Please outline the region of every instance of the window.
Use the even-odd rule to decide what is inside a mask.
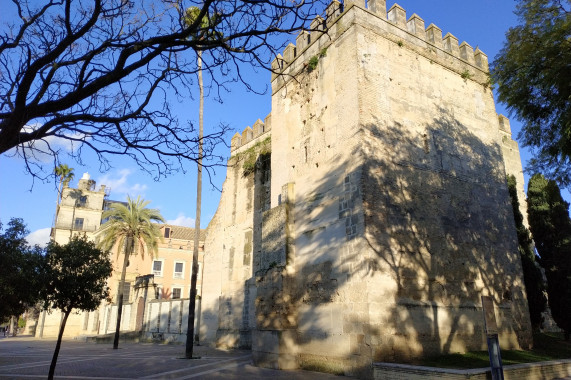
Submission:
[[[171,233],[171,229],[169,227],[165,227],[164,232],[164,237],[166,238],[170,238]]]
[[[75,218],[74,222],[74,226],[73,229],[76,230],[83,230],[84,220],[84,218]]]
[[[163,275],[163,260],[155,260],[153,261],[152,272],[154,276],[157,276],[162,277]]]
[[[182,262],[175,262],[174,271],[174,278],[176,279],[180,279],[184,278],[184,263]]]
[[[129,302],[130,294],[131,283],[129,282],[124,282],[123,293],[123,302],[125,303]]]
[[[82,196],[78,199],[77,206],[80,207],[86,207],[87,205],[87,196]]]
[[[157,299],[161,299],[163,298],[162,293],[162,288],[158,286],[155,289],[155,298]]]
[[[182,295],[181,293],[182,289],[180,288],[174,288],[173,286],[172,291],[172,299],[180,299]]]

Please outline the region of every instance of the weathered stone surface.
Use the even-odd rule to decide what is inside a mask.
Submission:
[[[287,64],[281,68],[287,75],[272,78],[271,165],[248,179],[241,177],[235,167],[229,170],[220,206],[206,241],[222,247],[221,289],[220,298],[238,296],[246,282],[255,286],[255,323],[249,322],[255,363],[276,368],[301,367],[335,371],[370,378],[372,360],[405,361],[428,355],[485,348],[480,296],[487,295],[494,297],[502,347],[519,349],[532,343],[514,224],[505,178],[507,172],[522,176],[518,150],[510,135],[508,121],[497,117],[483,54],[447,35],[443,42],[441,30],[432,24],[425,33],[421,17],[412,16],[407,28],[406,11],[394,5],[386,19],[384,2],[372,2],[380,8],[373,13],[354,5],[326,20],[329,37],[303,41],[303,49],[289,47]],[[237,260],[230,263],[231,248],[249,251],[248,228],[252,228],[252,271],[249,278],[244,270],[236,277]],[[220,312],[218,324],[231,336],[242,324]],[[312,72],[303,66],[314,56],[319,56],[319,64]],[[231,163],[237,162],[247,146],[234,148]],[[231,302],[226,315],[244,306]],[[248,191],[254,191],[253,207],[246,202]]]

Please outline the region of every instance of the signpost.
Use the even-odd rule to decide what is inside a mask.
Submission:
[[[489,296],[481,296],[484,316],[485,328],[487,339],[488,350],[491,368],[492,380],[504,380],[500,349],[498,335],[498,330],[495,316],[493,298]]]

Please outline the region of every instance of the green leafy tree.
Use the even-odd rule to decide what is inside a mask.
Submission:
[[[507,177],[508,187],[512,205],[518,240],[518,247],[522,263],[523,274],[532,326],[537,329],[541,326],[542,318],[541,314],[545,311],[547,302],[545,295],[546,288],[541,270],[536,260],[533,244],[529,231],[525,226],[523,222],[523,216],[520,211],[520,205],[517,193],[517,185],[515,176],[511,175]]]
[[[46,259],[46,280],[44,298],[47,306],[60,310],[63,314],[56,345],[49,370],[48,379],[53,379],[58,356],[61,346],[61,342],[67,319],[73,310],[93,311],[98,308],[102,300],[108,298],[109,292],[106,281],[112,272],[112,264],[108,254],[97,248],[93,242],[88,241],[85,236],[81,237],[72,237],[70,242],[64,245],[60,245],[54,242],[48,243]]]
[[[548,285],[547,289],[549,305],[554,319],[558,326],[564,330],[565,339],[569,340],[571,328],[571,272],[571,220],[568,212],[569,204],[562,199],[559,188],[555,181],[546,179],[542,174],[535,174],[530,180],[528,186],[528,212],[530,227],[540,259],[539,263],[545,270]]]
[[[30,247],[25,238],[28,232],[22,218],[12,218],[8,223],[7,227],[3,232],[0,222],[0,323],[10,317],[18,316],[38,301],[43,283],[42,278],[42,271],[44,258],[42,249],[38,246]]]
[[[531,172],[542,172],[564,184],[570,185],[571,151],[571,64],[571,40],[569,31],[571,30],[571,2],[567,0],[522,0],[516,8],[521,24],[508,30],[504,47],[496,57],[492,69],[492,76],[498,87],[499,100],[507,105],[509,110],[515,114],[524,124],[519,136],[524,146],[530,147],[535,150],[535,158],[530,161],[529,168]]]
[[[117,298],[118,306],[116,328],[113,346],[114,350],[118,348],[126,272],[129,262],[129,257],[140,252],[142,257],[146,251],[153,257],[158,251],[157,239],[162,239],[158,226],[152,222],[164,222],[164,219],[158,210],[145,207],[151,202],[142,200],[139,196],[135,201],[128,196],[126,205],[119,203],[112,204],[109,209],[102,214],[103,219],[110,218],[101,227],[98,233],[101,237],[98,244],[101,249],[108,251],[117,250],[117,256],[122,251],[124,256]]]

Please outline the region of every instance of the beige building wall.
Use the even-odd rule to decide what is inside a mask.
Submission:
[[[271,131],[269,116],[263,123],[260,119],[254,124],[254,128],[247,127],[242,134],[236,134],[232,139],[232,155],[228,162],[228,170],[217,212],[208,226],[206,238],[205,267],[201,327],[204,340],[222,347],[251,347],[251,333],[256,324],[254,301],[256,297],[255,270],[255,258],[260,246],[261,232],[261,210],[269,208],[269,186],[270,182],[269,159],[260,159],[258,153],[269,147]],[[246,170],[244,164],[250,160],[256,166],[255,170]]]
[[[244,321],[246,302],[234,304],[234,295],[255,293],[255,328],[251,333],[255,364],[277,368],[316,368],[369,378],[372,361],[410,361],[422,356],[486,349],[480,296],[487,295],[494,297],[502,347],[525,348],[531,344],[531,332],[511,207],[505,178],[506,173],[522,171],[516,148],[497,114],[488,80],[487,56],[432,25],[427,27],[417,14],[407,18],[405,10],[395,5],[387,13],[384,1],[369,1],[367,10],[362,2],[346,2],[343,14],[333,1],[326,20],[316,18],[313,27],[329,26],[328,34],[320,37],[318,32],[303,33],[274,62],[273,67],[285,75],[272,77],[271,208],[245,206],[259,184],[254,177],[242,176],[234,164],[229,170],[218,211],[208,230],[206,248],[215,250],[224,264],[216,268],[213,278],[221,278],[221,292],[209,294],[214,309],[219,308],[217,342],[232,336],[224,315],[234,315],[239,323]],[[246,270],[236,277],[236,266],[229,251],[245,244],[241,234],[251,224],[254,231],[260,226],[261,238],[253,240],[253,289]],[[232,139],[233,158],[241,148],[248,128]],[[310,59],[319,61],[313,70],[309,69]],[[249,333],[242,323],[242,335]]]
[[[511,129],[509,119],[502,115],[498,115],[498,120],[501,142],[502,154],[504,158],[505,168],[507,175],[514,175],[516,179],[519,203],[524,225],[529,229],[527,210],[527,196],[524,189],[525,181],[518,143],[512,137]]]
[[[124,301],[124,311],[122,317],[122,330],[133,330],[140,327],[142,315],[137,322],[139,309],[146,311],[141,299],[149,301],[156,299],[188,299],[190,295],[190,288],[195,229],[166,224],[160,226],[160,233],[163,238],[158,244],[158,252],[155,257],[146,252],[131,257],[127,268],[126,281],[128,287],[128,296]],[[66,244],[73,235],[86,234],[91,241],[96,239],[95,234],[101,224],[101,217],[106,205],[106,188],[104,184],[96,192],[95,183],[86,172],[79,181],[77,189],[65,187],[62,192],[62,201],[58,207],[55,227],[52,231],[52,239],[60,244]],[[112,306],[116,301],[123,263],[123,255],[118,255],[116,250],[110,253],[114,270],[108,282],[110,288],[111,304],[104,302],[97,311],[73,313],[68,317],[64,337],[76,337],[80,335],[94,335],[114,332],[117,308]],[[62,316],[59,311],[52,310],[40,314],[35,333],[37,337],[57,337]],[[204,231],[201,230],[199,252],[199,268],[197,284],[197,295],[201,296],[204,253]],[[154,274],[146,295],[141,284],[137,284],[136,277]],[[159,263],[155,268],[155,260]]]
[[[158,252],[154,254],[150,252],[139,253],[130,257],[125,281],[130,285],[129,298],[123,301],[131,303],[136,301],[135,281],[137,277],[152,274],[154,275],[153,286],[154,290],[151,298],[165,299],[182,298],[189,298],[194,242],[194,228],[165,224],[159,226],[163,240],[158,242]],[[121,276],[124,254],[117,255],[117,249],[112,253],[113,272],[108,282],[111,290],[112,302],[116,302],[117,294]],[[202,266],[204,247],[204,232],[201,231],[199,250],[199,274],[197,283],[198,295],[200,295]],[[180,293],[173,295],[173,289],[179,289]],[[180,271],[174,271],[177,263],[179,264]],[[155,269],[154,265],[155,261],[159,263]]]
[[[95,190],[95,181],[91,180],[88,173],[85,173],[79,181],[77,189],[67,186],[62,189],[62,198],[60,204],[57,206],[55,227],[52,230],[52,239],[59,244],[65,244],[69,241],[71,237],[80,234],[86,234],[92,241],[94,233],[99,227],[101,223],[101,216],[103,211],[106,194],[106,185],[100,186],[99,190]]]
[[[72,236],[86,235],[90,240],[94,240],[94,234],[101,224],[101,217],[107,192],[106,186],[102,184],[97,191],[95,181],[91,179],[88,173],[84,173],[78,184],[77,188],[63,187],[61,202],[57,205],[55,225],[51,232],[51,239],[59,244],[65,244],[69,242]],[[55,309],[41,312],[36,325],[35,333],[36,337],[57,337],[63,314]],[[85,313],[71,313],[67,320],[64,337],[72,337],[80,335],[86,330]]]

